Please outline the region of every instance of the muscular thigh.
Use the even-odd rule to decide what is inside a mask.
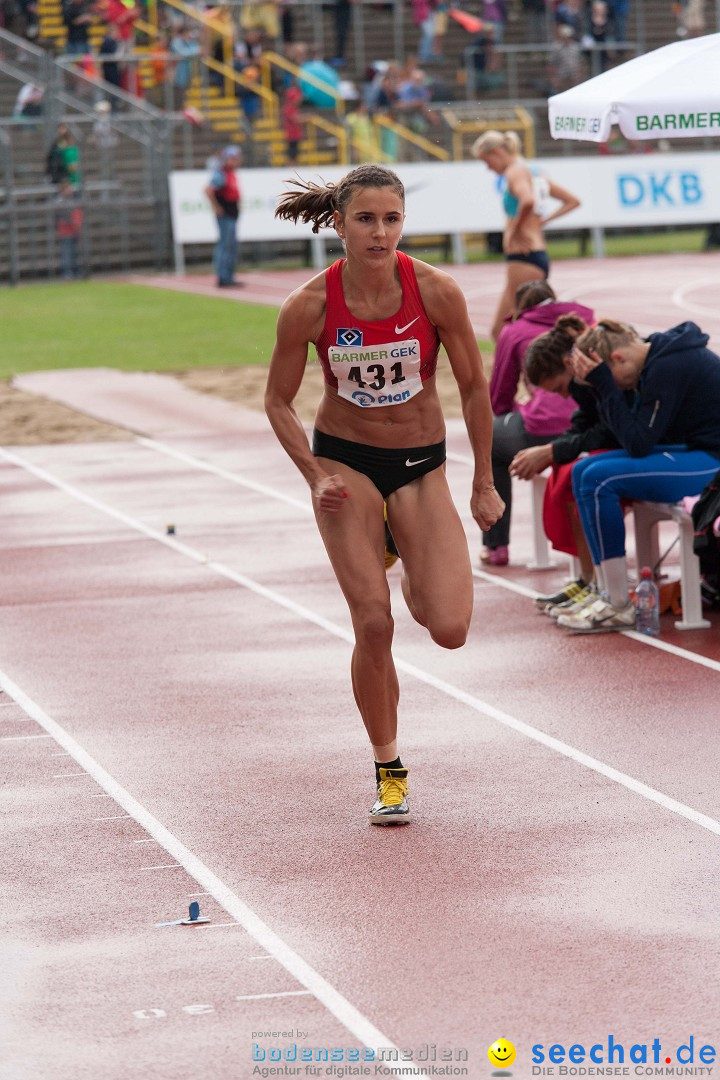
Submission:
[[[348,492],[348,497],[338,512],[330,513],[314,510],[319,530],[338,581],[353,614],[370,605],[379,603],[389,607],[389,593],[384,563],[384,538],[383,497],[368,477],[337,461],[320,457],[318,461],[329,475],[340,475]]]
[[[456,612],[470,615],[473,591],[470,560],[465,532],[449,491],[444,468],[440,467],[392,493],[388,499],[388,520],[408,577],[413,598],[429,616],[451,605]]]

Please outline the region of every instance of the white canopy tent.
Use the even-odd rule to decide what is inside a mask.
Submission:
[[[617,123],[623,135],[630,140],[656,140],[662,138],[697,137],[720,134],[720,33],[678,41],[635,58],[550,98],[548,102],[550,128],[553,138],[607,142],[613,124]]]

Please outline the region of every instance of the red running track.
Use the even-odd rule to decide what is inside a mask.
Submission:
[[[633,635],[567,636],[534,611],[530,595],[556,587],[564,570],[528,572],[528,487],[517,488],[512,567],[478,575],[471,641],[456,654],[437,649],[403,609],[397,570],[391,575],[401,687],[401,751],[411,769],[414,823],[403,829],[372,829],[365,818],[372,799],[371,762],[349,685],[350,623],[315,529],[304,484],[260,417],[184,390],[171,400],[152,377],[132,375],[115,399],[115,422],[143,414],[142,437],[119,443],[1,450],[3,602],[0,611],[0,742],[3,752],[5,903],[3,1079],[252,1078],[252,1042],[270,1046],[442,1048],[469,1056],[452,1064],[474,1080],[492,1075],[485,1048],[500,1036],[517,1045],[513,1076],[530,1078],[532,1045],[605,1043],[610,1035],[626,1048],[659,1039],[667,1057],[693,1035],[697,1047],[718,1043],[718,687],[720,652],[717,615],[711,630],[677,633],[666,615],[657,645]],[[449,424],[449,478],[476,555],[480,540],[469,517],[468,447],[460,423]],[[100,389],[91,379],[55,373],[55,394],[77,402]],[[211,923],[192,927],[156,925],[182,918],[194,897]]]

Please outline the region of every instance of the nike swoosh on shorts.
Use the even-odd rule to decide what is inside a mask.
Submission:
[[[408,467],[416,466],[429,460],[431,460],[431,456],[426,457],[426,458],[415,461],[411,461],[410,459],[406,459],[405,465]]]
[[[407,324],[402,327],[398,327],[396,323],[395,328],[395,333],[398,334],[404,333],[407,330],[414,324],[414,322],[418,320],[420,316],[417,316]]]

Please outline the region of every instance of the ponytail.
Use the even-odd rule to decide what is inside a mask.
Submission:
[[[543,382],[560,374],[565,370],[564,360],[572,350],[579,336],[587,329],[587,325],[582,318],[572,312],[558,318],[553,329],[538,337],[531,342],[525,354],[525,370],[530,383],[539,387]]]
[[[286,192],[280,196],[275,212],[275,217],[305,224],[312,223],[312,231],[317,234],[320,228],[333,227],[335,211],[343,215],[356,188],[389,187],[393,189],[404,205],[404,186],[395,172],[382,166],[369,164],[359,166],[346,175],[338,184],[328,183],[323,185],[297,178],[287,181],[299,190]]]

